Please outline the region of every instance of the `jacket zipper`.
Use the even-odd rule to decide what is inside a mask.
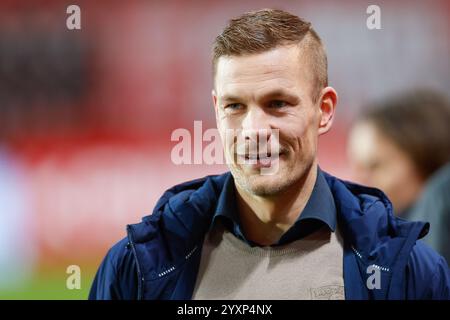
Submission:
[[[145,280],[141,272],[141,271],[135,247],[131,234],[131,230],[130,226],[127,226],[128,242],[129,240],[128,244],[131,248],[136,262],[137,275],[138,279],[138,295],[137,300],[142,300],[142,294],[144,282]]]

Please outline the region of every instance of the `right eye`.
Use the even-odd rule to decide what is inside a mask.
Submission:
[[[234,110],[239,110],[243,108],[242,104],[238,103],[231,103],[233,104],[229,104],[225,106],[225,109]]]

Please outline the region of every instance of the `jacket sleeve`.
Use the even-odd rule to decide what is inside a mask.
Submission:
[[[410,257],[406,274],[407,280],[407,299],[444,300],[450,300],[450,269],[445,259],[421,241],[418,241],[412,252]]]
[[[138,281],[136,263],[131,251],[127,246],[127,240],[123,239],[110,249],[100,265],[92,284],[89,295],[89,300],[130,300],[137,299],[137,287]]]
[[[434,274],[431,281],[430,286],[430,291],[429,295],[430,299],[450,300],[450,274],[449,267],[446,261],[442,256],[440,258],[436,265]]]

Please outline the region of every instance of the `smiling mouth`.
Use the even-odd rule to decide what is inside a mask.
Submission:
[[[253,154],[239,155],[247,160],[259,160],[271,158],[271,154],[270,153],[268,154]]]
[[[278,158],[284,154],[283,152],[276,154],[269,153],[265,154],[236,154],[239,158],[244,159],[247,161],[269,161],[274,160]]]

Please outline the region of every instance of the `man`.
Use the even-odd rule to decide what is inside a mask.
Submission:
[[[392,202],[395,214],[407,220],[423,220],[430,223],[430,231],[424,241],[445,258],[448,262],[450,258],[450,201],[449,197],[450,191],[450,103],[445,95],[436,91],[422,88],[401,92],[370,105],[355,121],[350,131],[348,144],[349,162],[355,173],[354,178],[359,182],[383,190]]]
[[[342,181],[320,170],[317,163],[317,138],[331,128],[338,95],[328,84],[326,55],[320,39],[310,24],[289,13],[278,10],[262,10],[248,13],[232,21],[215,40],[213,61],[214,75],[213,100],[218,127],[231,173],[203,178],[178,185],[166,191],[157,204],[152,215],[144,218],[142,223],[128,226],[128,237],[114,246],[103,261],[93,283],[90,299],[449,299],[450,278],[446,260],[416,240],[426,235],[428,224],[421,222],[406,222],[393,217],[391,204],[381,191]],[[277,145],[269,156],[249,147],[255,136],[257,141]],[[260,174],[268,167],[278,168],[273,174]],[[226,139],[229,129],[238,133],[232,139]],[[278,140],[261,132],[277,132]]]

